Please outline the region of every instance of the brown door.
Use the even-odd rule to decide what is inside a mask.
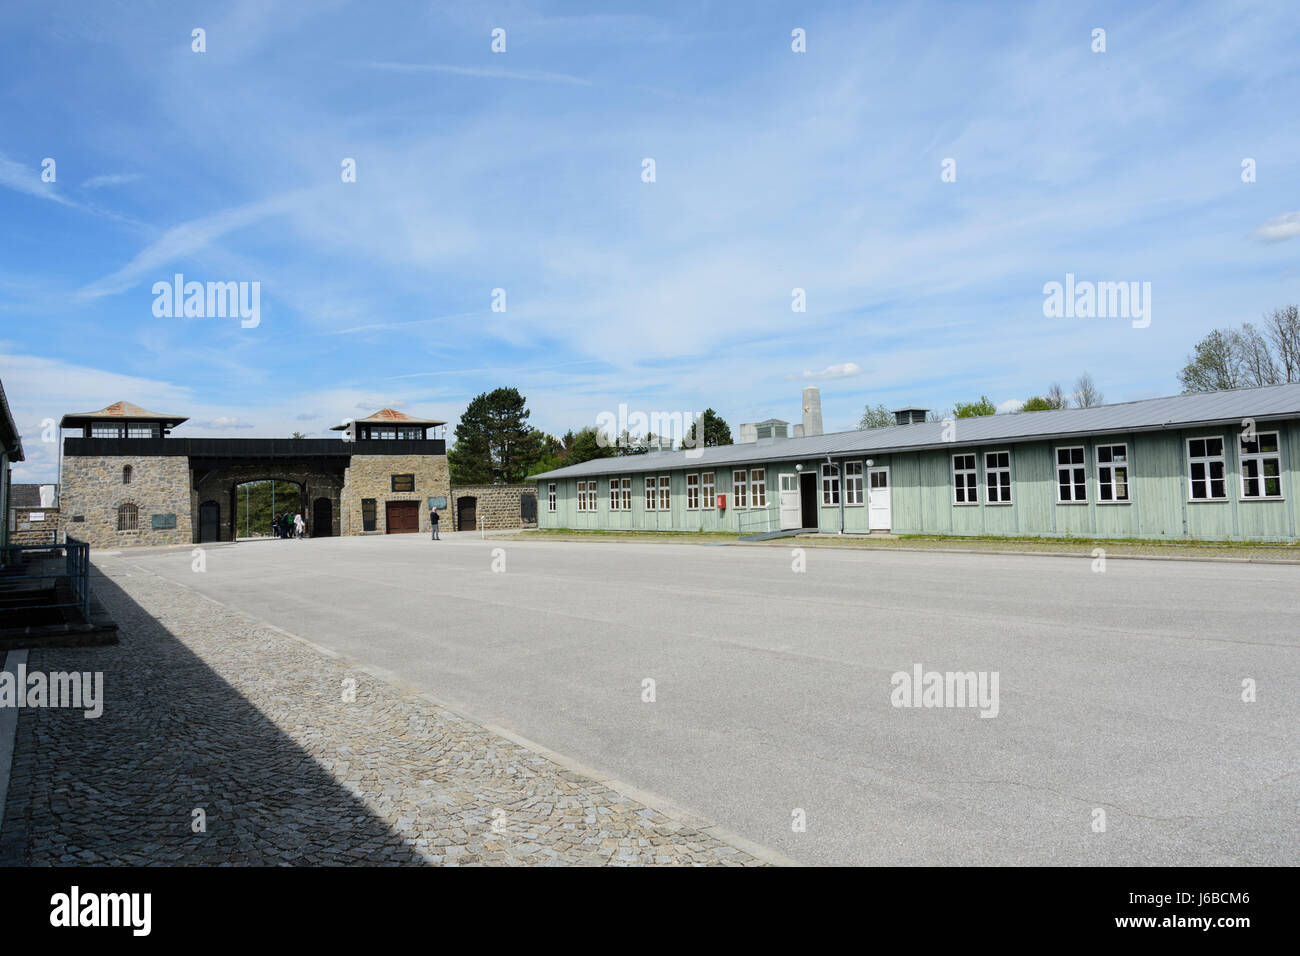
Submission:
[[[419,531],[419,502],[389,501],[386,505],[386,533],[413,533]]]

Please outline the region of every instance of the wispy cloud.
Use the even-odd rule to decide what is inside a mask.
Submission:
[[[53,184],[43,182],[40,169],[33,169],[12,160],[0,152],[0,186],[30,195],[38,197],[71,207],[77,207],[78,204],[64,197],[57,192]]]
[[[81,188],[90,190],[101,188],[122,185],[142,180],[144,176],[138,173],[127,173],[125,174],[102,174],[90,177],[81,183]]]
[[[787,380],[826,380],[856,377],[862,375],[862,370],[860,366],[852,362],[833,364],[818,370],[806,370],[800,375],[787,376]]]
[[[529,70],[516,70],[497,68],[456,66],[450,64],[393,62],[377,61],[364,64],[370,69],[383,71],[405,73],[443,73],[471,77],[586,86],[593,86],[592,81],[575,75],[553,72]]]

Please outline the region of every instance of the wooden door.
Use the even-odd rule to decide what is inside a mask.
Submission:
[[[406,501],[388,501],[386,505],[386,533],[413,533],[419,531],[419,503]]]

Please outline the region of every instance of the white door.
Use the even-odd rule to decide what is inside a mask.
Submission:
[[[780,526],[781,530],[797,529],[802,526],[801,509],[801,501],[799,488],[798,475],[793,473],[781,473],[779,477],[779,488]]]
[[[868,507],[869,515],[869,530],[891,530],[891,515],[889,466],[869,469]]]

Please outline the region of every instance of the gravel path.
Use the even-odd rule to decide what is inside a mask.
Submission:
[[[755,857],[441,708],[133,564],[129,557],[98,556],[94,588],[121,626],[119,647],[32,650],[28,671],[103,671],[106,703],[102,717],[87,720],[80,709],[21,710],[8,806],[0,833],[0,864],[407,865],[431,864],[566,865],[579,864],[762,865]]]

